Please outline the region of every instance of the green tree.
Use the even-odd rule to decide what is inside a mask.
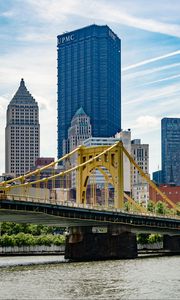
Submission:
[[[143,234],[141,233],[137,235],[137,242],[140,244],[147,244],[148,242],[149,234]]]
[[[9,235],[5,234],[4,235],[0,237],[0,246],[4,247],[7,246],[5,247],[10,246],[15,246],[16,244],[15,240],[13,235]]]
[[[160,234],[150,234],[148,238],[148,244],[152,244],[155,243],[160,242],[164,239],[163,238]]]
[[[155,205],[153,201],[149,200],[147,206],[147,210],[151,212],[154,212],[155,210]]]
[[[53,239],[53,244],[58,246],[65,243],[65,237],[62,235],[56,235],[58,236],[54,236]]]
[[[166,214],[167,212],[167,207],[166,203],[162,202],[163,201],[158,201],[156,204],[155,209],[156,213],[162,214]]]

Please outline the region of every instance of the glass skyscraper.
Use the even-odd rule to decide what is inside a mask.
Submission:
[[[161,121],[161,128],[162,150],[162,182],[168,184],[173,182],[177,185],[180,185],[180,118],[163,118]]]
[[[58,157],[62,157],[63,145],[63,140],[67,138],[69,126],[70,127],[72,118],[77,110],[82,106],[91,120],[92,128],[92,136],[97,137],[108,137],[112,136],[117,132],[121,130],[121,81],[120,66],[121,68],[120,53],[121,45],[120,40],[114,32],[107,26],[90,25],[90,26],[77,30],[63,34],[58,36]]]

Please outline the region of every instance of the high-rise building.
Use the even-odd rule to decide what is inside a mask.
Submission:
[[[163,118],[161,121],[161,135],[162,163],[162,182],[168,184],[169,184],[173,181],[175,184],[180,186],[180,118]]]
[[[120,57],[120,53],[121,45],[120,40],[114,32],[107,26],[90,25],[90,26],[64,34],[58,36],[58,157],[61,157],[63,152],[63,140],[68,138],[68,129],[70,126],[72,118],[79,107],[82,106],[88,116],[90,117],[92,126],[92,136],[97,137],[111,137],[117,132],[121,130],[121,82],[120,68],[121,64]]]
[[[147,207],[147,202],[149,199],[149,185],[142,177],[139,173],[139,172],[131,163],[131,183],[132,197],[138,202],[143,204]],[[143,171],[146,175],[149,175],[149,145],[147,144],[141,144],[141,140],[139,139],[135,139],[131,141],[131,155],[135,161]]]
[[[16,93],[10,102],[7,109],[7,113],[5,135],[5,172],[16,175],[16,176],[21,175],[29,171],[34,164],[35,166],[35,162],[40,153],[40,134],[39,113],[38,104],[29,92],[26,87],[23,79],[21,79],[20,85]]]
[[[83,143],[83,141],[91,137],[92,136],[91,129],[90,119],[84,111],[82,107],[80,107],[75,114],[72,119],[70,128],[68,130],[68,139],[63,141],[63,154],[67,153],[71,151]]]

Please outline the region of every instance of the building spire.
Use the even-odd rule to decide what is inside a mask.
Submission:
[[[75,116],[83,115],[87,115],[86,114],[84,111],[84,110],[82,106],[76,111]]]
[[[22,77],[20,84],[21,88],[23,86],[24,88],[25,84],[24,79]]]
[[[35,102],[35,100],[27,89],[25,85],[25,82],[23,78],[22,78],[20,82],[20,83],[19,87],[11,101],[11,104],[20,104],[24,103],[25,104],[29,103],[30,105],[30,103],[34,104]]]

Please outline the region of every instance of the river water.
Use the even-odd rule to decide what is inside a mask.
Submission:
[[[0,257],[0,299],[15,299],[19,300],[34,299],[40,299],[44,300],[49,299],[71,299],[76,300],[83,299],[110,299],[114,300],[125,299],[171,299],[180,299],[180,257],[176,256],[164,257],[139,258],[132,260],[117,260],[93,262],[88,262],[72,263],[66,262],[62,256],[35,256],[31,257]]]

